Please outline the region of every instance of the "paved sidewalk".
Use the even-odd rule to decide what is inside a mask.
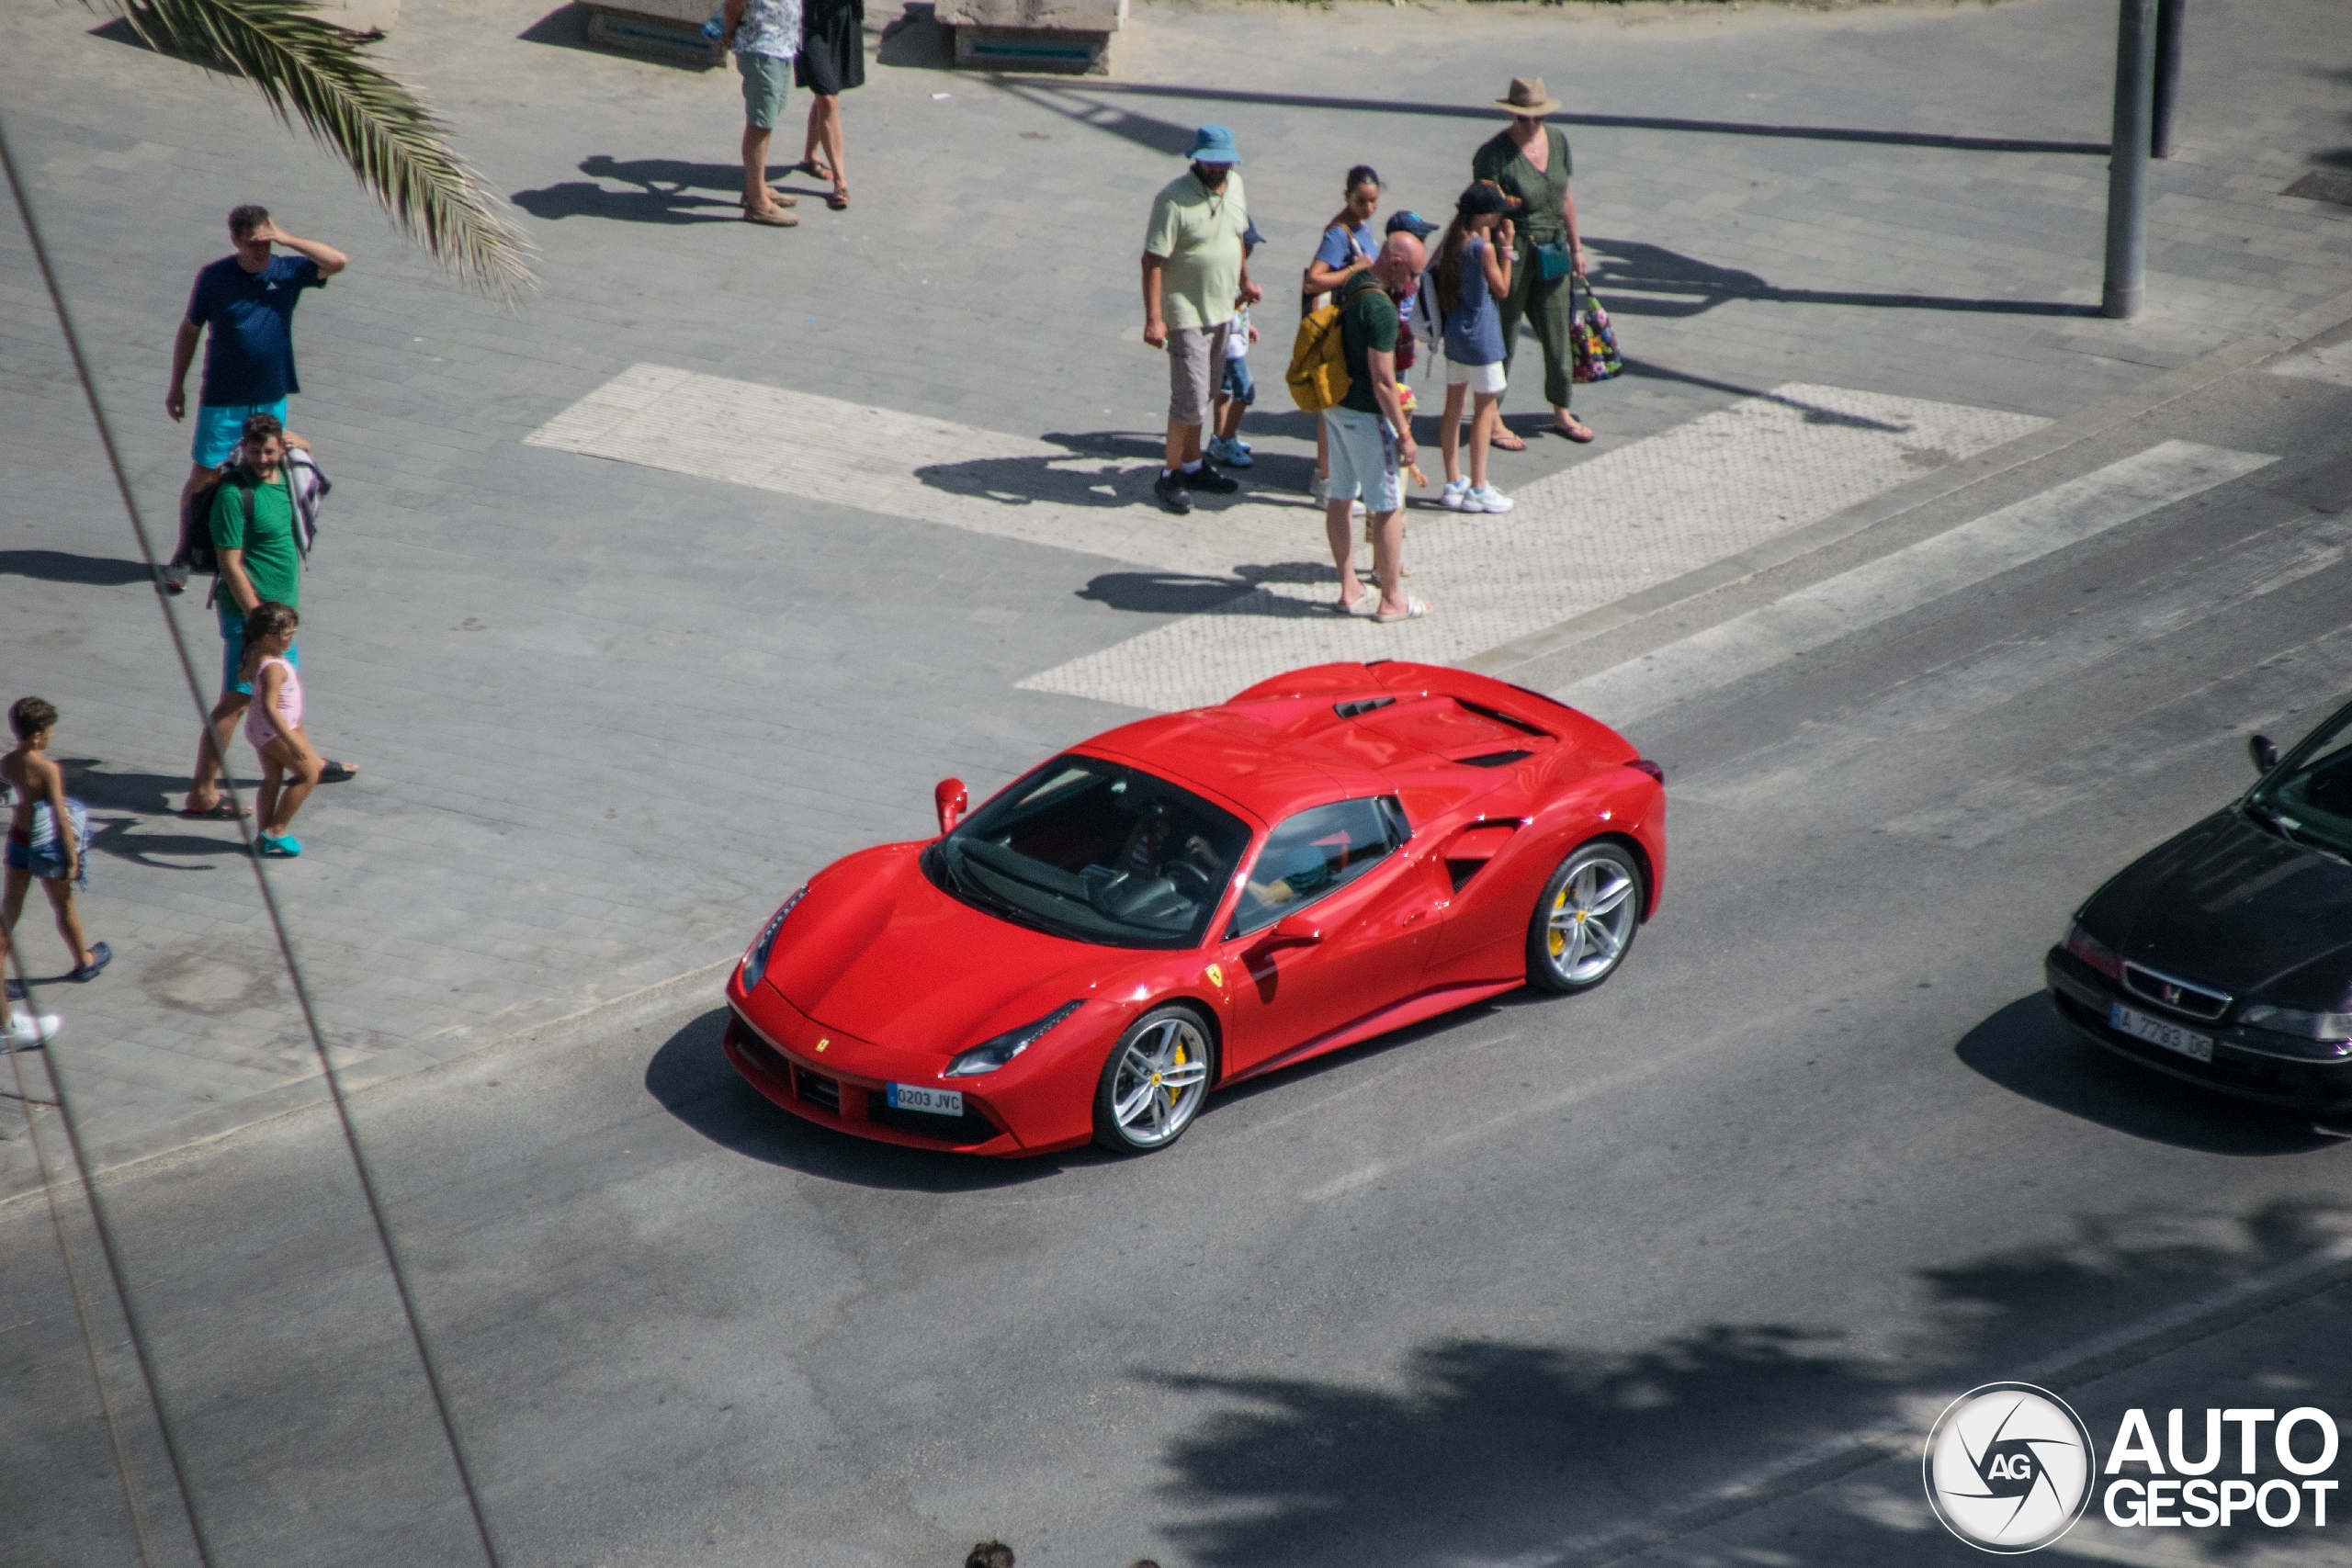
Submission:
[[[151,519],[160,528],[185,468],[185,434],[160,412],[169,341],[195,267],[222,253],[221,215],[246,198],[354,254],[353,270],[302,306],[295,421],[338,484],[305,600],[315,734],[363,776],[321,791],[301,821],[310,855],[271,869],[326,1025],[361,1078],[404,1073],[724,958],[806,872],[857,843],[927,831],[930,781],[954,772],[984,791],[1049,748],[1133,711],[1022,683],[1249,591],[1240,565],[1319,567],[1319,528],[1300,506],[1311,428],[1295,412],[1255,415],[1261,485],[1302,525],[1289,555],[1196,558],[1198,529],[1129,503],[1119,523],[1169,550],[1023,537],[526,444],[526,436],[636,365],[665,367],[1136,462],[1156,437],[1165,376],[1137,341],[1134,259],[1145,206],[1193,122],[1220,118],[1238,132],[1272,296],[1260,378],[1272,386],[1288,332],[1281,301],[1350,163],[1381,166],[1395,205],[1442,212],[1510,74],[1544,74],[1569,101],[1580,207],[1634,375],[1577,397],[1603,440],[1498,460],[1498,482],[1523,490],[1792,382],[2035,421],[2056,418],[2342,292],[2352,271],[2352,209],[2277,194],[2342,141],[2324,0],[2202,6],[2193,17],[2178,158],[2155,168],[2150,317],[2129,324],[2095,317],[2112,10],[2103,0],[2040,0],[1978,10],[1694,14],[1486,7],[1139,8],[1114,81],[1023,82],[940,73],[927,24],[899,31],[847,110],[856,206],[775,233],[732,217],[733,82],[560,46],[577,17],[525,5],[409,2],[387,51],[435,96],[469,154],[528,215],[546,288],[513,314],[456,293],[391,236],[347,177],[243,88],[97,34],[83,11],[27,6],[0,16],[0,100]],[[231,1125],[315,1093],[311,1065],[233,831],[170,818],[193,743],[193,718],[19,232],[0,225],[0,479],[13,501],[0,565],[8,696],[37,690],[65,710],[61,747],[101,829],[89,925],[123,956],[98,984],[62,989],[59,1056],[98,1148],[119,1156]],[[28,1180],[20,1124],[0,1116],[0,1190]],[[188,599],[174,607],[202,671],[217,659],[208,617]],[[26,934],[37,976],[62,967],[38,919]]]

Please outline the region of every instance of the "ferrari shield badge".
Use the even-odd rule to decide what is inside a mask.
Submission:
[[[1221,987],[1223,984],[1221,964],[1212,964],[1205,970],[1206,977],[1212,986]]]

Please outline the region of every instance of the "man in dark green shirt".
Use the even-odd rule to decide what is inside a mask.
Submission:
[[[227,813],[218,783],[227,749],[251,700],[253,687],[243,679],[245,615],[265,599],[299,607],[302,558],[296,537],[297,517],[286,457],[288,438],[276,417],[260,413],[245,421],[242,441],[243,463],[228,474],[214,492],[208,525],[218,559],[218,577],[212,597],[223,646],[221,691],[200,740],[193,781],[182,816],[210,817]],[[356,772],[348,762],[328,761],[324,777],[340,780]],[[299,668],[299,649],[290,646],[286,658]]]
[[[1426,615],[1428,605],[1402,594],[1402,469],[1413,467],[1417,455],[1409,420],[1402,412],[1395,367],[1399,317],[1395,299],[1413,296],[1427,259],[1422,245],[1410,232],[1392,232],[1370,270],[1351,278],[1338,293],[1338,325],[1350,387],[1338,405],[1323,412],[1330,464],[1327,493],[1327,531],[1340,578],[1339,611],[1355,614],[1369,596],[1354,568],[1352,503],[1361,496],[1369,514],[1379,592],[1374,617],[1385,623]]]

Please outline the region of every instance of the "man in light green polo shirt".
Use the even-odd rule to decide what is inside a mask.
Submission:
[[[1162,508],[1181,515],[1191,511],[1193,490],[1231,494],[1239,486],[1208,463],[1202,454],[1203,429],[1223,367],[1226,336],[1238,300],[1256,303],[1263,295],[1249,277],[1244,238],[1250,227],[1242,180],[1232,170],[1240,161],[1231,130],[1221,125],[1205,125],[1197,131],[1187,173],[1159,191],[1153,206],[1142,258],[1146,344],[1168,349],[1172,396],[1166,439],[1166,466],[1153,491]]]

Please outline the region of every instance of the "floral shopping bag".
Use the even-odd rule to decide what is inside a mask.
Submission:
[[[1571,288],[1582,287],[1585,304],[1574,310],[1571,325],[1572,380],[1577,383],[1599,382],[1623,375],[1623,366],[1609,315],[1585,280],[1578,276]]]

